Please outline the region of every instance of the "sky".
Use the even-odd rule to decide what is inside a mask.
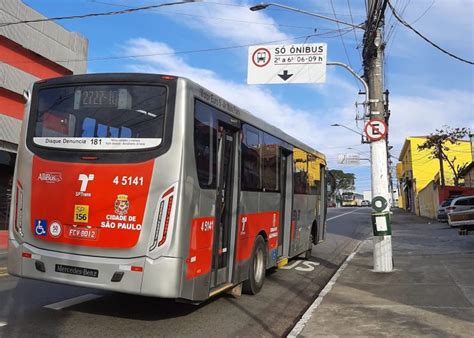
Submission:
[[[370,158],[369,144],[361,144],[360,135],[340,127],[330,127],[334,122],[362,132],[363,123],[355,118],[362,113],[362,109],[354,104],[363,102],[363,96],[357,93],[364,88],[343,68],[328,66],[325,84],[247,85],[247,63],[249,46],[302,43],[327,43],[328,61],[339,61],[349,65],[362,76],[361,46],[363,31],[312,16],[271,7],[257,12],[250,11],[249,7],[261,2],[246,0],[208,0],[197,2],[129,14],[58,22],[66,29],[80,33],[89,40],[89,53],[88,72],[145,72],[169,74],[188,77],[242,108],[267,121],[325,154],[331,169],[339,169],[356,174],[356,191],[370,190],[370,169],[368,161],[362,161],[360,166],[348,166],[337,164],[337,154],[358,153],[363,158]],[[385,42],[384,85],[390,92],[390,110],[389,141],[394,166],[406,137],[426,135],[444,126],[474,128],[474,66],[460,62],[435,49],[396,21],[388,9],[386,13],[384,37]],[[391,0],[392,4],[404,19],[432,41],[454,54],[469,60],[474,60],[474,0]],[[165,3],[165,0],[23,0],[26,4],[49,17],[118,10],[132,7]],[[281,0],[279,3],[358,25],[366,20],[366,0]],[[106,57],[119,57],[111,60]]]

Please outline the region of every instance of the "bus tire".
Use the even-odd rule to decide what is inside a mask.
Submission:
[[[265,278],[266,264],[267,259],[266,256],[266,245],[265,241],[262,236],[258,235],[255,241],[251,259],[250,261],[248,278],[243,284],[243,289],[244,293],[254,295],[258,293],[261,289],[264,283]]]

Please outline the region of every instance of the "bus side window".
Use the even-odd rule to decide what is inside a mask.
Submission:
[[[293,176],[294,194],[308,194],[309,187],[308,186],[308,161],[306,152],[297,148],[294,148],[293,153],[293,159],[294,171]]]
[[[264,191],[273,192],[278,192],[280,189],[279,185],[280,167],[280,141],[276,138],[266,133],[263,133],[264,144],[261,146],[262,152],[262,183]]]
[[[262,188],[261,166],[260,168],[261,160],[261,152],[260,131],[248,125],[244,125],[243,130],[243,137],[241,145],[242,159],[241,182],[242,182],[241,186],[242,190],[253,191],[260,191]]]
[[[200,187],[206,189],[215,189],[216,181],[215,175],[217,164],[217,132],[216,128],[217,124],[216,118],[216,114],[213,108],[199,101],[195,101],[195,115],[194,136],[195,158],[199,183]]]

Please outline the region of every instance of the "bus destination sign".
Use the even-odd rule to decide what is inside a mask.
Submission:
[[[131,97],[127,90],[123,88],[106,89],[106,88],[99,86],[88,86],[87,89],[76,89],[74,95],[74,109],[76,110],[86,108],[111,108],[126,109],[131,107]]]
[[[248,54],[248,73],[247,84],[274,84],[297,83],[321,83],[325,82],[326,73],[327,51],[327,45],[323,43],[318,44],[305,44],[275,45],[255,46],[249,47]]]

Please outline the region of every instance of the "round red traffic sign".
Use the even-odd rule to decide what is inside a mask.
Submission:
[[[269,50],[265,48],[259,48],[254,51],[254,52],[252,56],[252,60],[254,65],[258,67],[263,67],[269,64],[269,63],[271,59],[271,55]]]
[[[388,129],[388,127],[384,120],[380,119],[370,119],[366,124],[364,130],[364,132],[368,139],[372,141],[377,141],[382,139],[386,136]]]

